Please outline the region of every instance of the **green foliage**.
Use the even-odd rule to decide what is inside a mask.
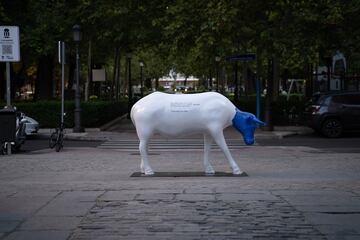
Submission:
[[[133,53],[133,79],[137,78],[139,69],[137,60],[141,59],[145,61],[144,78],[158,78],[167,73],[171,68],[186,75],[193,75],[200,78],[208,75],[211,70],[214,77],[214,59],[217,54],[222,57],[219,67],[226,67],[228,75],[232,68],[223,58],[234,53],[253,52],[258,53],[258,61],[264,65],[268,59],[276,55],[281,61],[281,70],[287,69],[290,75],[305,75],[307,65],[322,62],[324,56],[330,55],[337,50],[343,51],[348,59],[359,62],[360,42],[360,5],[358,0],[343,1],[337,0],[308,1],[300,0],[262,0],[256,1],[240,0],[236,1],[216,0],[181,1],[165,0],[142,1],[124,0],[117,1],[83,0],[61,0],[57,1],[37,0],[3,0],[0,4],[0,20],[6,24],[20,26],[22,52],[22,59],[28,61],[28,66],[35,64],[39,55],[52,55],[55,62],[57,40],[65,40],[69,54],[73,48],[72,29],[73,24],[81,24],[83,32],[83,39],[80,45],[82,65],[86,65],[87,43],[90,39],[93,47],[93,61],[108,66],[114,65],[114,48],[120,48],[122,58],[130,49]],[[262,77],[266,80],[266,71],[262,71]],[[249,63],[254,71],[255,63]]]
[[[127,100],[122,100],[118,102],[100,101],[84,102],[81,103],[81,110],[82,108],[81,116],[82,126],[87,127],[99,127],[115,118],[124,114],[127,112]],[[57,101],[39,101],[35,102],[20,102],[12,104],[17,107],[18,110],[23,112],[27,115],[33,118],[39,122],[41,128],[56,127],[59,121],[61,106],[61,102]],[[74,123],[74,108],[75,106],[73,101],[66,101],[64,105],[65,110],[66,114],[65,120],[65,124],[67,128],[72,128]]]
[[[165,90],[166,89],[162,86],[159,86],[157,90],[157,91],[164,92]]]
[[[21,31],[21,44],[24,49],[23,54],[28,54],[32,57],[38,54],[49,54],[56,55],[56,42],[61,39],[71,43],[71,28],[76,22],[82,26],[84,40],[92,40],[94,47],[94,59],[103,63],[111,61],[115,47],[120,47],[124,51],[131,50],[146,60],[147,64],[146,72],[152,77],[157,77],[172,67],[186,74],[201,76],[213,65],[215,55],[225,56],[236,52],[255,51],[259,47],[267,58],[276,52],[282,60],[282,66],[291,70],[302,68],[306,62],[317,62],[319,51],[333,51],[339,49],[349,54],[360,48],[359,39],[360,6],[356,0],[348,1],[330,0],[318,1],[288,0],[254,1],[241,0],[237,1],[214,0],[184,1],[156,0],[152,1],[141,1],[123,0],[119,1],[81,0],[74,1],[64,0],[56,1],[36,0],[4,0],[0,5],[0,17],[7,24],[19,24]]]

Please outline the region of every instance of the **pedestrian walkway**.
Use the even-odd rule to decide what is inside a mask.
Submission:
[[[203,139],[179,138],[181,139],[159,139],[154,139],[150,141],[149,146],[149,152],[156,151],[175,151],[173,150],[190,151],[199,150],[203,151],[204,147]],[[98,146],[98,148],[105,149],[114,149],[124,151],[138,151],[139,145],[139,140],[109,140],[111,141],[106,141]],[[227,144],[230,150],[240,149],[242,147],[246,146],[243,141],[244,140],[238,139],[227,139]],[[212,147],[213,150],[220,150],[216,144],[213,144]]]
[[[249,177],[129,177],[135,172],[139,172],[140,156],[131,152],[97,148],[74,148],[68,147],[57,153],[48,148],[27,154],[19,154],[8,156],[0,156],[0,240],[69,240],[146,239],[150,240],[173,239],[204,239],[335,239],[360,239],[360,187],[359,167],[360,157],[358,153],[325,153],[318,149],[307,147],[276,147],[248,146],[240,149],[236,149],[231,152],[242,169]],[[204,154],[200,151],[163,151],[149,156],[154,172],[198,172],[203,171],[202,159]],[[231,172],[226,160],[220,151],[212,151],[210,157],[215,170],[219,172]]]

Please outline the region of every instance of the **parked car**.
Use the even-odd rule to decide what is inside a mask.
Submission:
[[[334,93],[328,93],[316,95],[312,104],[308,106],[306,113],[308,120],[308,125],[316,131],[321,132],[325,137],[333,138],[340,137],[344,132],[349,131],[360,131],[360,92],[340,92]]]

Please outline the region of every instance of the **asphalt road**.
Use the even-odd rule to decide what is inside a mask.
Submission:
[[[326,152],[353,153],[360,153],[360,134],[347,135],[341,138],[333,139],[328,139],[314,133],[314,134],[305,135],[299,136],[293,136],[281,139],[258,139],[257,144],[261,146],[305,146],[320,149]],[[48,140],[44,139],[39,139],[35,137],[35,138],[28,139],[22,147],[21,152],[24,153],[43,149],[48,148]],[[65,140],[64,147],[95,147],[99,146],[103,142],[99,141],[81,141]]]
[[[20,153],[25,153],[43,149],[49,148],[49,141],[45,139],[41,139],[34,137],[31,138],[26,140],[25,144],[21,147]],[[80,141],[68,140],[64,140],[64,148],[69,147],[96,147],[102,143],[101,141]]]
[[[348,134],[343,137],[334,139],[325,138],[315,133],[311,134],[298,136],[293,136],[282,139],[261,139],[257,140],[258,144],[264,146],[303,146],[310,147],[323,150],[327,152],[350,153],[360,153],[360,134]]]

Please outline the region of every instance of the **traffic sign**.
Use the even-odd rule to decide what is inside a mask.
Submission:
[[[251,61],[256,59],[256,54],[254,53],[247,53],[245,54],[236,54],[228,56],[226,58],[227,61]]]
[[[16,62],[20,61],[20,44],[19,31],[19,27],[17,26],[0,26],[0,62]]]

